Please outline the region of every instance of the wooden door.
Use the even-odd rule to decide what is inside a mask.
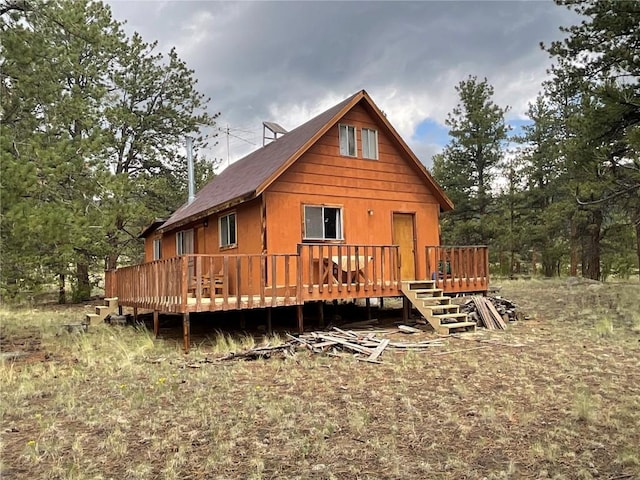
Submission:
[[[399,246],[400,261],[401,269],[401,280],[415,280],[415,243],[414,220],[414,214],[400,213],[393,213],[393,243]]]

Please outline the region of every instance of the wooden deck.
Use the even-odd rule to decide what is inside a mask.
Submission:
[[[289,254],[221,255],[185,255],[117,269],[105,273],[105,292],[108,297],[118,297],[118,305],[169,313],[181,313],[235,310],[300,305],[307,302],[380,297],[396,297],[402,295],[401,286],[399,247],[395,245],[349,245],[299,244],[296,253]],[[487,247],[474,246],[470,247],[426,247],[426,272],[445,293],[486,292],[489,286]]]

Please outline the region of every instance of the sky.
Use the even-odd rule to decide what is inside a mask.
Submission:
[[[109,0],[114,18],[126,22],[125,31],[130,34],[137,30],[147,42],[157,40],[163,52],[175,47],[179,55],[195,73],[200,91],[210,98],[209,112],[219,112],[217,146],[209,148],[205,155],[221,159],[223,165],[236,160],[262,145],[262,121],[275,121],[289,131],[358,91],[364,88],[424,164],[431,166],[431,157],[449,142],[445,120],[458,101],[454,86],[471,75],[487,79],[495,89],[494,102],[503,107],[510,106],[506,121],[516,130],[526,123],[526,108],[540,91],[552,61],[539,45],[563,38],[559,26],[577,24],[576,16],[564,7],[557,6],[551,0],[377,2],[246,2]]]

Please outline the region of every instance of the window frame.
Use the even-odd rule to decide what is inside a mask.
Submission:
[[[176,232],[176,255],[178,256],[191,254],[195,253],[195,232],[193,228],[189,229],[183,230]],[[185,234],[189,234],[191,239],[191,252],[185,251],[184,247],[185,243]]]
[[[379,151],[378,130],[366,127],[362,127],[361,130],[362,157],[363,159],[378,160],[379,158]],[[369,151],[369,156],[365,155],[365,144],[368,151],[370,146],[370,135],[373,134],[374,140],[374,150],[375,148],[374,156],[371,156]],[[365,130],[367,133],[367,142],[365,142]]]
[[[340,155],[352,158],[357,158],[358,154],[357,129],[355,125],[343,124],[338,124],[339,132],[339,147]],[[353,143],[354,141],[353,150],[354,154],[352,155],[349,154],[349,137],[348,135],[349,129],[353,129]],[[346,153],[342,151],[342,133],[344,127],[347,137]]]
[[[160,238],[155,238],[153,239],[152,254],[152,259],[153,261],[162,259],[162,239]]]
[[[302,204],[303,216],[303,223],[302,240],[305,242],[344,242],[344,209],[342,205],[307,204]],[[311,237],[307,235],[307,208],[316,208],[321,209],[323,222],[322,227],[323,232],[321,237]],[[337,211],[339,216],[339,222],[336,222],[336,238],[327,238],[325,229],[325,225],[324,221],[325,217],[324,213],[325,209],[332,209]]]
[[[237,238],[238,234],[237,229],[237,212],[233,211],[220,216],[218,219],[219,247],[221,250],[224,249],[237,248]],[[222,226],[225,219],[227,223],[227,239],[224,239],[228,242],[223,244],[223,231]],[[230,237],[231,228],[230,230],[229,218],[233,216],[233,225],[234,223],[233,231],[234,241],[230,242],[231,238]]]

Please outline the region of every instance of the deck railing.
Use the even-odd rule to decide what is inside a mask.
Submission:
[[[105,292],[107,296],[118,297],[121,305],[174,313],[244,309],[296,305],[309,301],[397,296],[401,295],[400,257],[398,245],[369,245],[306,243],[298,245],[296,254],[246,254],[184,255],[105,272]],[[436,285],[447,293],[487,291],[489,278],[487,246],[473,246],[469,247],[426,247],[427,277],[436,280]]]
[[[427,265],[427,272],[430,278],[436,281],[436,286],[450,293],[463,292],[482,292],[488,290],[489,275],[488,246],[427,246],[425,254]]]
[[[395,245],[370,245],[306,243],[298,245],[298,254],[300,262],[300,274],[301,300],[320,300],[338,298],[363,298],[367,297],[399,295],[400,283],[399,247]]]
[[[117,296],[121,304],[169,312],[223,310],[297,304],[298,292],[295,270],[297,254],[282,254],[268,255],[256,254],[252,255],[184,255],[118,269],[115,273],[109,272],[106,287],[111,295]]]

